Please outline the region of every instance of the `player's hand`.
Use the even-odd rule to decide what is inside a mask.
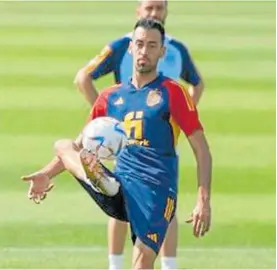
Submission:
[[[193,233],[196,237],[200,237],[205,235],[209,230],[210,229],[211,217],[211,210],[210,203],[209,201],[205,201],[199,200],[190,217],[186,221],[187,223],[191,223],[193,226]]]
[[[26,176],[22,176],[21,179],[30,183],[29,189],[28,192],[28,198],[32,200],[36,203],[38,204],[47,197],[47,194],[54,186],[50,179],[46,174],[40,172],[36,172],[34,173]]]

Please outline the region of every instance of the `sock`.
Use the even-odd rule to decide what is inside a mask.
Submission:
[[[109,260],[109,270],[121,270],[123,267],[123,255],[121,254],[117,255],[113,254],[111,254],[108,256]]]
[[[177,264],[176,257],[161,257],[161,267],[162,265],[161,269],[164,270],[168,270],[177,269]]]

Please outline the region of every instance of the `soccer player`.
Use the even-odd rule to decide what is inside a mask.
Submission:
[[[157,72],[158,61],[165,54],[164,39],[164,27],[156,21],[143,19],[138,21],[134,29],[130,50],[133,56],[133,70],[132,79],[127,83],[120,84],[103,91],[98,98],[90,114],[90,120],[103,116],[109,116],[123,122],[128,136],[130,144],[124,148],[117,159],[114,174],[105,169],[95,158],[94,154],[81,148],[82,135],[79,136],[75,142],[68,140],[61,140],[55,144],[56,157],[45,167],[40,171],[22,178],[31,182],[29,196],[35,200],[45,196],[52,178],[66,169],[74,175],[89,194],[106,213],[120,220],[130,222],[134,246],[133,251],[133,269],[153,269],[155,261],[165,237],[170,222],[175,214],[177,199],[177,179],[178,159],[175,148],[177,142],[180,129],[185,133],[196,157],[198,178],[198,190],[196,206],[189,221],[193,223],[193,232],[196,237],[203,236],[209,229],[211,216],[210,215],[211,155],[194,103],[187,92],[181,85]],[[97,186],[101,178],[95,179],[96,175],[103,172],[113,176],[121,185],[121,191],[114,197],[108,197],[94,190],[93,185]]]
[[[79,88],[91,105],[93,105],[98,95],[92,81],[97,79],[109,73],[113,73],[115,78],[116,83],[126,83],[131,75],[132,69],[132,56],[128,51],[129,44],[133,33],[130,33],[121,37],[107,45],[90,63],[80,70],[77,75],[75,80]],[[200,75],[195,66],[185,45],[181,42],[169,36],[165,36],[165,45],[166,49],[165,54],[159,61],[158,68],[164,75],[176,80],[182,80],[190,85],[189,92],[195,104],[198,104],[200,98],[203,90],[203,84]],[[110,269],[122,269],[123,259],[123,252],[127,229],[127,224],[110,218],[108,225],[109,261],[110,265]],[[164,245],[161,250],[161,254],[162,270],[177,269],[176,257],[177,241],[177,221],[175,216],[171,223],[167,238]],[[139,18],[150,18],[160,20],[164,25],[167,15],[167,7],[168,3],[166,0],[160,1],[139,1],[137,9],[137,14]]]

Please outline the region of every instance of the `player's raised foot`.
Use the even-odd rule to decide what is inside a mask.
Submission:
[[[91,152],[86,149],[82,149],[80,152],[80,159],[88,180],[93,186],[96,190],[108,196],[113,196],[117,194],[119,190],[119,183],[112,177],[107,173],[107,169],[102,165],[100,161],[97,157],[95,153]]]
[[[86,149],[82,149],[80,152],[80,158],[81,162],[86,174],[87,178],[89,178],[96,187],[98,187],[100,179],[96,179],[96,176],[102,173],[101,167],[100,165],[100,161],[98,161],[96,154]]]
[[[96,167],[98,160],[96,154],[86,149],[82,149],[80,152],[80,157],[82,165],[88,170],[88,173],[91,172],[95,171],[97,169]]]

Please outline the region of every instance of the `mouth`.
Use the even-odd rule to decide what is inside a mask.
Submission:
[[[138,58],[138,63],[141,64],[146,64],[149,60],[146,58],[140,58],[139,60]]]
[[[151,16],[147,19],[155,20],[163,24],[164,24],[164,20],[163,20],[160,18]]]

